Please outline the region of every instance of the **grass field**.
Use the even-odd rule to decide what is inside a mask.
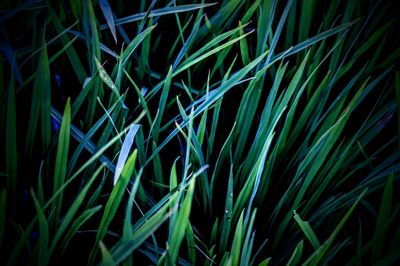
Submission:
[[[1,152],[0,169],[0,265],[9,265],[193,265],[395,265],[400,262],[400,110],[400,38],[399,11],[394,1],[351,0],[347,1],[289,0],[154,1],[92,0],[49,1],[38,0],[2,0],[0,4],[0,124]]]

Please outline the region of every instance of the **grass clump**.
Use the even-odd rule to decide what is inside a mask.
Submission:
[[[399,100],[400,92],[398,22],[399,14],[392,3],[369,1],[224,0],[220,2],[190,1],[136,1],[128,4],[123,1],[6,1],[1,2],[0,115],[2,146],[0,201],[0,258],[3,265],[28,264],[43,265],[70,262],[111,265],[153,264],[162,265],[263,265],[378,264],[394,264],[400,260],[399,198],[395,196],[399,189]]]

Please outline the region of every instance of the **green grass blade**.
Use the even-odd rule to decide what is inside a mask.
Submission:
[[[98,231],[96,235],[96,243],[103,239],[111,222],[112,221],[117,210],[122,200],[124,192],[133,172],[136,160],[137,155],[137,151],[135,150],[128,159],[121,174],[121,177],[116,184],[113,189],[107,202],[99,227]],[[91,255],[89,259],[90,263],[94,261],[97,249],[93,249]]]
[[[188,190],[179,210],[177,215],[176,222],[174,226],[175,230],[173,231],[171,239],[169,241],[169,255],[170,263],[175,264],[178,256],[179,251],[185,232],[185,230],[189,224],[189,217],[191,209],[195,183],[193,179],[189,185]]]
[[[103,207],[100,205],[87,210],[83,211],[78,217],[74,219],[73,223],[70,225],[69,229],[65,234],[65,235],[63,239],[63,246],[61,251],[62,255],[66,250],[69,244],[73,237],[77,235],[79,229],[91,218]]]
[[[49,229],[48,222],[43,211],[43,209],[39,204],[39,203],[34,194],[33,190],[31,190],[30,193],[34,202],[36,211],[37,211],[38,216],[39,228],[39,238],[37,243],[38,251],[38,264],[42,265],[46,265],[49,261],[48,244],[49,246]]]
[[[244,234],[243,229],[243,216],[244,212],[242,212],[239,219],[235,230],[234,237],[232,243],[231,254],[230,256],[232,260],[232,265],[238,265],[242,247],[242,243]]]
[[[306,264],[314,265],[318,265],[329,248],[332,243],[335,239],[339,232],[342,228],[360,201],[367,191],[367,189],[365,189],[359,196],[348,211],[346,213],[328,239],[310,256],[305,263]]]
[[[300,227],[303,232],[310,242],[316,251],[320,246],[320,243],[317,237],[311,227],[307,221],[303,221],[300,217],[295,211],[294,214],[294,218]]]
[[[287,264],[285,265],[290,266],[297,266],[300,261],[302,256],[303,250],[303,240],[301,240],[297,245],[290,258]]]
[[[388,231],[389,227],[388,220],[390,220],[393,196],[393,175],[391,174],[388,178],[383,194],[380,206],[376,223],[374,236],[373,239],[373,244],[371,254],[371,262],[375,262],[382,256],[383,250],[385,243],[385,237]]]
[[[101,251],[102,257],[102,261],[101,265],[108,266],[115,266],[117,265],[113,259],[111,254],[109,250],[107,248],[102,241],[99,241],[99,246]]]
[[[68,99],[65,108],[59,134],[58,143],[54,174],[54,178],[53,193],[57,191],[65,181],[68,159],[68,155],[70,136],[71,111],[70,104],[70,99]],[[61,211],[63,199],[63,194],[61,193],[55,202],[53,207],[55,208],[56,212],[55,217],[54,215],[55,220],[58,220]]]
[[[172,72],[172,67],[170,67],[166,78],[164,84],[158,107],[157,115],[154,122],[154,126],[152,131],[153,133],[153,137],[156,142],[158,141],[158,137],[160,133],[160,129],[161,123],[165,108],[170,88],[171,84],[171,80],[173,75]]]
[[[14,84],[14,79],[12,76],[8,90],[6,110],[6,119],[5,154],[4,154],[7,159],[6,164],[6,168],[7,180],[6,184],[8,195],[13,202],[15,202],[15,198],[17,186],[18,161],[17,140],[17,129],[16,112]]]
[[[56,246],[64,233],[73,221],[73,219],[81,205],[82,205],[87,194],[91,186],[99,174],[104,168],[104,166],[100,166],[96,171],[91,178],[83,188],[77,196],[73,203],[71,205],[66,214],[63,218],[62,222],[57,229],[54,236],[50,246],[49,249],[49,253],[50,255],[54,251]]]
[[[36,78],[33,87],[33,91],[31,108],[29,121],[28,128],[33,129],[28,131],[26,142],[26,146],[27,156],[30,157],[34,144],[37,131],[36,129],[38,124],[39,116],[41,119],[40,127],[41,129],[41,133],[42,151],[45,152],[50,144],[51,132],[50,109],[50,85],[50,73],[48,59],[47,46],[45,41],[43,37],[43,48],[41,51],[38,66]]]

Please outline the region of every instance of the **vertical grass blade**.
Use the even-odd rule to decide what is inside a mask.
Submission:
[[[70,104],[70,99],[68,99],[65,108],[62,121],[61,126],[59,133],[58,144],[56,159],[55,166],[54,175],[53,194],[64,184],[66,176],[67,165],[68,161],[68,155],[70,136],[71,111]],[[61,211],[63,199],[63,194],[61,193],[58,197],[53,206],[56,212],[55,217],[56,222],[59,217]]]

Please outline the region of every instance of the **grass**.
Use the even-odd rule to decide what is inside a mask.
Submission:
[[[156,264],[161,265],[324,265],[343,263],[350,265],[390,265],[400,262],[400,201],[396,196],[400,189],[399,116],[399,14],[393,3],[372,1],[262,0],[252,1],[224,0],[220,2],[198,1],[120,1],[94,0],[57,2],[39,1],[3,1],[0,5],[1,42],[0,47],[0,115],[2,160],[0,164],[0,259],[2,265],[74,263],[112,265]]]

